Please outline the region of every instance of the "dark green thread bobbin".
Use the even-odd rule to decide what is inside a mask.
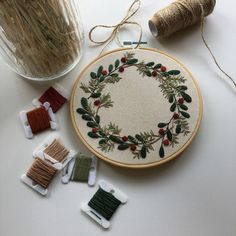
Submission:
[[[102,188],[99,188],[92,198],[89,202],[88,205],[97,212],[101,215],[107,220],[109,221],[121,203],[121,201],[114,197],[112,193],[104,191]]]
[[[72,181],[82,182],[86,182],[88,181],[89,173],[91,165],[92,159],[89,157],[84,156],[80,154],[76,157],[74,166],[71,178]]]

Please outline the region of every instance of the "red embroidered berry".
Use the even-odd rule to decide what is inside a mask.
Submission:
[[[183,99],[182,97],[178,99],[178,103],[181,104],[185,103],[184,102],[184,97]]]
[[[155,71],[152,71],[152,76],[155,77],[157,76],[157,71],[153,70]]]
[[[122,57],[121,60],[122,63],[126,63],[127,59],[126,57]]]
[[[174,119],[178,119],[179,118],[179,114],[178,113],[174,113],[173,116]]]
[[[163,141],[164,146],[168,146],[169,145],[169,141],[170,140],[166,139]]]
[[[121,72],[125,71],[124,70],[124,67],[120,67],[118,71]]]
[[[95,100],[94,103],[95,106],[99,106],[101,103],[101,101],[99,100]]]
[[[128,141],[128,137],[127,136],[123,136],[122,139],[124,142]]]
[[[165,130],[163,129],[159,129],[159,134],[163,136],[165,134]]]
[[[161,66],[161,71],[164,72],[165,72],[167,68],[165,66]]]
[[[137,145],[134,144],[130,145],[130,147],[131,151],[135,151],[137,147],[135,146]]]
[[[98,129],[99,128],[92,128],[92,132],[95,133],[97,133]]]
[[[107,75],[107,71],[106,70],[102,70],[102,75]]]

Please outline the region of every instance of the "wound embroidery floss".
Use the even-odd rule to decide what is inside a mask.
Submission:
[[[126,203],[128,199],[127,200],[127,196],[118,189],[113,186],[109,183],[104,181],[100,181],[99,186],[99,188],[92,198],[88,203],[82,205],[81,209],[99,224],[103,227],[105,228],[109,228],[110,224],[110,220],[113,215],[117,210],[119,207],[121,203]]]
[[[36,134],[50,128],[54,130],[58,127],[55,116],[53,113],[49,103],[45,102],[43,105],[27,112],[25,111],[21,111],[20,114],[20,118],[22,125],[24,129],[25,135],[28,138],[32,138],[34,134]]]
[[[43,160],[39,158],[36,158],[30,169],[26,172],[28,173],[22,175],[21,178],[22,182],[23,182],[27,185],[32,188],[36,191],[43,195],[46,195],[48,191],[47,189],[50,184],[55,176],[57,172],[57,169]]]
[[[52,134],[43,141],[33,152],[33,157],[35,158],[39,157],[50,164],[55,168],[59,170],[63,169],[70,161],[74,158],[75,154],[74,150],[70,150],[67,148],[65,146],[62,142],[57,134]]]
[[[49,102],[53,112],[56,113],[66,102],[69,98],[69,94],[68,93],[63,87],[56,83],[55,84],[47,89],[38,99],[34,99],[33,102],[33,104],[37,106],[38,105],[44,104],[45,102]]]
[[[46,129],[50,128],[50,118],[45,108],[44,107],[40,107],[26,113],[27,118],[33,134],[39,133],[40,132]]]
[[[88,181],[90,166],[91,168],[92,159],[89,157],[83,156],[85,155],[81,155],[75,159],[74,167],[73,170],[71,178],[72,181],[81,182],[86,182]]]
[[[91,157],[88,157],[80,153],[78,153],[68,164],[64,170],[63,175],[61,181],[65,184],[69,183],[70,180],[78,182],[88,182],[89,187],[94,185],[96,181],[97,163],[97,159],[95,156]]]
[[[69,154],[69,150],[67,150],[65,146],[61,144],[59,140],[58,139],[54,139],[52,143],[44,150],[44,153],[48,155],[54,159],[62,163],[65,159],[68,154]]]
[[[49,185],[57,172],[57,170],[53,167],[48,164],[44,161],[39,158],[37,158],[34,162],[31,167],[28,171],[26,175],[30,178],[35,182],[41,186],[46,189]]]
[[[232,77],[223,70],[217,61],[212,51],[206,41],[203,34],[204,18],[212,13],[216,4],[216,0],[177,0],[165,8],[156,12],[152,18],[148,22],[150,30],[155,38],[162,38],[167,37],[180,30],[192,25],[197,22],[201,22],[201,36],[204,44],[208,50],[212,57],[215,63],[218,68],[233,84],[236,88],[236,83]]]

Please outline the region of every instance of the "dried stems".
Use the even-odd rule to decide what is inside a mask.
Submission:
[[[2,49],[13,63],[17,66],[17,71],[22,74],[28,77],[41,78],[50,77],[64,72],[79,56],[81,49],[82,33],[79,25],[77,7],[78,3],[72,0],[0,0],[0,41],[2,41],[0,45]]]

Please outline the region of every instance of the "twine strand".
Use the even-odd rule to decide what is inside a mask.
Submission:
[[[133,21],[130,21],[130,17],[131,18],[137,13],[140,8],[141,2],[140,0],[134,0],[134,1],[130,6],[125,16],[120,22],[115,25],[95,25],[94,28],[93,26],[89,32],[89,37],[90,41],[97,45],[104,45],[100,53],[101,55],[103,52],[111,42],[112,42],[115,38],[120,47],[123,47],[122,43],[120,42],[119,35],[119,29],[125,25],[137,25],[140,30],[138,42],[135,48],[138,48],[142,39],[142,29],[141,25],[137,22]],[[106,38],[100,41],[93,38],[93,34],[96,29],[99,29],[97,28],[113,29],[110,35]]]
[[[204,19],[202,19],[201,24],[201,37],[203,42],[205,46],[208,50],[210,54],[213,59],[215,64],[218,68],[226,77],[230,79],[236,89],[236,83],[232,77],[222,69],[222,68],[219,64],[217,60],[209,46],[206,41],[204,37],[203,31],[204,27]]]

